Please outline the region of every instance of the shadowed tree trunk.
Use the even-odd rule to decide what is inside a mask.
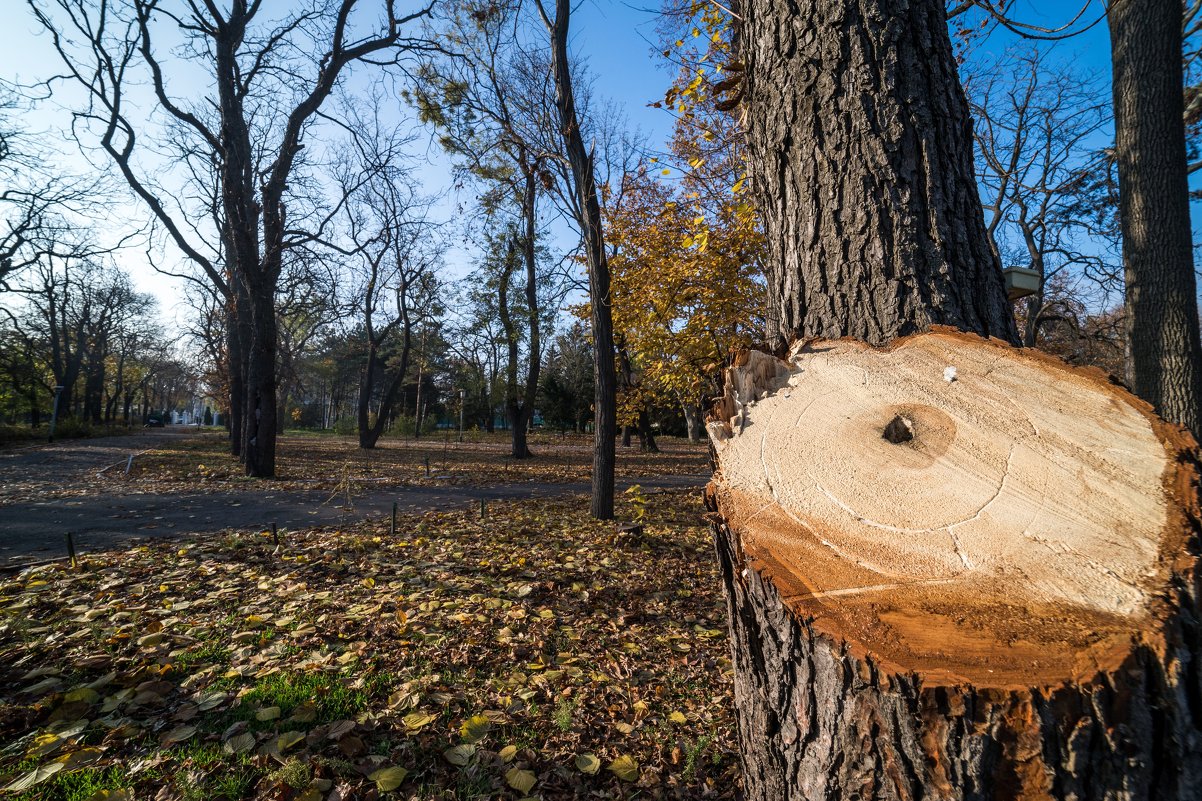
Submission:
[[[586,147],[577,117],[567,45],[571,8],[570,0],[556,0],[554,18],[549,17],[540,0],[537,6],[550,35],[557,109],[580,212],[579,224],[588,268],[590,304],[594,359],[594,455],[592,477],[591,515],[597,519],[612,519],[614,515],[615,438],[617,433],[616,406],[617,381],[614,360],[614,337],[611,308],[610,273],[604,243],[601,211],[595,176],[593,155]]]
[[[738,353],[708,425],[718,468],[707,492],[730,617],[736,709],[747,799],[755,801],[1188,799],[1202,793],[1202,685],[1197,564],[1199,517],[1197,445],[1120,388],[1036,352],[1013,349],[1018,336],[986,232],[971,163],[972,139],[941,0],[839,2],[744,0],[738,36],[751,172],[767,232],[770,342],[787,361],[759,352]]]
[[[1202,435],[1202,362],[1188,195],[1182,85],[1182,9],[1179,3],[1165,2],[1148,4],[1117,0],[1107,13],[1111,36],[1116,147],[1125,281],[1125,310],[1129,346],[1128,381],[1134,392],[1150,402],[1165,419],[1188,427],[1196,438]]]

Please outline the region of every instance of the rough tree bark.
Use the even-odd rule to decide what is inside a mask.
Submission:
[[[709,426],[718,468],[707,492],[730,614],[737,716],[748,800],[1187,799],[1202,794],[1202,633],[1196,560],[1199,545],[1198,450],[1191,438],[1102,377],[1011,346],[1018,336],[984,226],[972,168],[969,117],[957,76],[941,0],[781,3],[747,0],[739,5],[738,44],[751,173],[768,236],[769,342],[788,362],[755,351],[739,355]]]
[[[1202,436],[1202,360],[1188,195],[1186,145],[1183,119],[1181,3],[1138,3],[1131,0],[1118,0],[1110,5],[1108,20],[1111,35],[1115,129],[1126,298],[1125,305],[1129,352],[1127,381],[1137,394],[1150,402],[1165,419],[1187,426],[1197,438]]]
[[[753,186],[764,224],[767,246],[768,340],[778,351],[801,336],[852,336],[877,344],[941,323],[1015,342],[1017,334],[998,265],[986,235],[972,158],[971,122],[949,40],[944,5],[938,0],[916,0],[900,11],[884,0],[846,3],[835,0],[804,0],[798,3],[745,0],[738,34]]]

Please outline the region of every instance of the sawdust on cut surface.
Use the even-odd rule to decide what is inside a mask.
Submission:
[[[742,362],[743,379],[710,429],[720,462],[716,485],[724,517],[738,530],[743,548],[800,611],[884,659],[989,684],[1086,676],[1126,654],[1166,576],[1162,548],[1171,515],[1165,480],[1168,458],[1145,407],[1120,390],[1078,371],[977,338],[940,333],[908,338],[885,350],[850,341],[802,344],[776,371],[757,353]]]

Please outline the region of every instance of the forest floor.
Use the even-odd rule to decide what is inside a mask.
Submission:
[[[645,523],[640,536],[616,535],[613,525],[590,520],[585,495],[494,501],[485,519],[467,508],[401,514],[395,535],[387,518],[286,531],[278,545],[259,528],[151,541],[130,549],[89,554],[75,570],[64,561],[27,570],[0,582],[0,788],[19,799],[282,799],[688,798],[735,797],[737,778],[725,613],[699,491],[679,487],[656,494],[635,490],[620,496],[619,517]],[[128,480],[170,485],[197,481],[203,464],[212,485],[243,482],[232,473],[219,478],[227,459],[201,439],[140,456]],[[315,478],[339,459],[363,466],[363,478],[377,477],[381,464],[338,455],[337,440],[285,441],[282,481]],[[628,478],[683,475],[699,481],[705,450],[666,442],[668,454],[621,456]],[[503,452],[485,441],[432,466],[432,475],[457,473],[466,492],[504,464]],[[573,485],[588,446],[565,444],[557,457],[538,442],[543,483]],[[397,470],[407,466],[424,482],[426,453],[405,446],[382,450]]]

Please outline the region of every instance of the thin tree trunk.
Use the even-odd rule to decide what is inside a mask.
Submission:
[[[374,389],[374,382],[378,360],[376,343],[370,341],[371,335],[369,326],[368,333],[367,359],[361,377],[356,409],[357,430],[359,439],[359,447],[367,449],[375,446],[375,439],[371,436],[370,413],[370,402]]]
[[[529,458],[533,456],[528,446],[527,439],[528,428],[532,421],[542,359],[540,313],[537,291],[537,265],[535,245],[536,229],[536,195],[538,162],[525,168],[523,201],[525,228],[522,239],[522,250],[526,273],[525,294],[527,313],[528,341],[528,364],[520,423],[515,428],[521,428],[520,442],[515,438],[514,455],[523,454],[520,458]]]
[[[691,444],[700,442],[701,436],[701,427],[700,423],[702,414],[701,410],[697,404],[682,400],[681,404],[683,415],[685,418],[688,438]]]
[[[594,354],[594,417],[595,421],[591,513],[596,519],[612,519],[614,515],[614,488],[616,420],[616,373],[614,365],[614,339],[611,308],[610,273],[604,246],[602,219],[591,152],[586,148],[577,117],[567,46],[571,7],[570,0],[556,0],[554,21],[544,13],[543,19],[550,33],[557,108],[580,211],[579,223],[584,241],[589,280],[589,291]]]
[[[1026,317],[1022,334],[1022,344],[1026,347],[1035,347],[1037,343],[1039,316],[1043,308],[1044,294],[1042,288],[1026,300]]]
[[[245,366],[244,329],[238,310],[238,298],[231,298],[226,301],[225,317],[226,333],[228,395],[228,413],[226,423],[229,434],[229,446],[231,455],[241,458],[242,452],[244,421],[245,382]]]
[[[640,441],[640,451],[654,453],[658,453],[659,449],[652,430],[650,422],[650,416],[648,411],[645,407],[640,410],[638,418],[638,430]]]
[[[506,414],[511,430],[511,457],[522,460],[532,456],[528,448],[526,430],[529,400],[523,403],[519,396],[518,372],[519,354],[518,332],[511,316],[508,305],[508,295],[512,274],[518,254],[517,244],[511,236],[508,242],[505,256],[498,282],[498,313],[505,333],[507,358],[506,367]]]
[[[1149,401],[1165,419],[1187,426],[1197,439],[1202,437],[1202,362],[1188,195],[1182,84],[1182,8],[1179,2],[1138,3],[1131,0],[1115,0],[1107,14],[1111,36],[1115,125],[1125,283],[1125,317],[1130,351],[1128,382],[1136,394]]]

